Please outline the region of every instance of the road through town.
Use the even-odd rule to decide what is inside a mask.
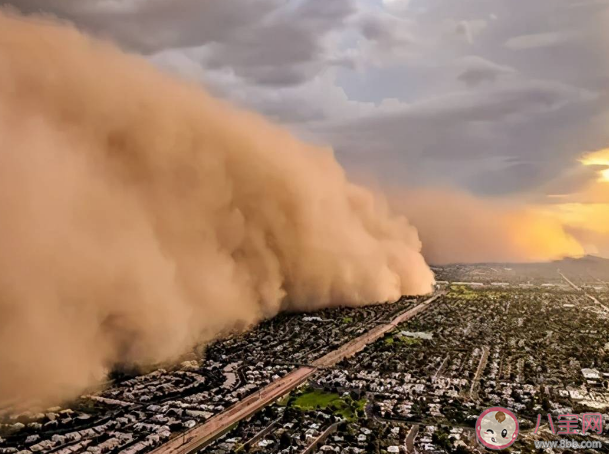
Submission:
[[[608,307],[601,303],[598,299],[593,296],[589,294],[581,288],[576,285],[563,274],[562,272],[558,271],[559,275],[571,286],[575,289],[583,292],[585,296],[592,300],[595,304],[601,308],[604,312],[609,313],[609,307]]]
[[[151,454],[190,454],[196,452],[240,421],[252,415],[257,411],[273,402],[305,382],[315,373],[318,368],[329,367],[339,362],[344,358],[351,356],[360,351],[367,345],[375,341],[396,327],[424,310],[443,293],[437,293],[412,309],[405,311],[386,324],[377,326],[333,351],[313,362],[311,366],[302,366],[238,402],[200,425],[193,428],[155,449]]]

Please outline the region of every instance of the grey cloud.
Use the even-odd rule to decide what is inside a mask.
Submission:
[[[597,101],[593,93],[550,81],[532,81],[514,80],[482,90],[442,96],[430,101],[406,105],[401,109],[325,127],[323,133],[339,148],[339,158],[344,162],[363,166],[397,183],[405,178],[410,182],[445,181],[483,193],[496,194],[532,188],[550,180],[564,163],[565,156],[571,151],[564,139],[565,129],[552,134],[547,133],[565,117],[572,121],[581,111]]]
[[[329,32],[340,26],[355,10],[353,0],[335,0],[321,3],[313,0],[308,0],[295,5],[278,0],[241,0],[219,1],[183,0],[152,0],[133,2],[130,7],[110,8],[107,1],[20,0],[11,2],[26,14],[44,11],[72,21],[80,27],[102,36],[108,37],[135,51],[152,54],[171,48],[199,48],[205,59],[201,65],[212,68],[230,67],[242,77],[256,83],[271,85],[289,85],[301,83],[323,69],[325,62],[324,40]]]
[[[476,86],[485,82],[492,82],[502,76],[515,73],[515,69],[505,66],[499,65],[477,56],[469,56],[462,59],[460,65],[464,67],[462,71],[456,78],[469,86]]]
[[[350,0],[327,1],[321,2],[313,0],[307,0],[299,4],[295,11],[293,18],[311,28],[322,32],[331,30],[339,25],[347,18],[356,12],[356,6],[354,2]]]
[[[104,37],[113,39],[128,49],[149,53],[173,47],[193,46],[225,39],[240,30],[246,30],[254,23],[260,22],[280,6],[279,0],[202,1],[198,0],[156,0],[121,2],[110,2],[102,0],[14,0],[5,3],[11,4],[25,13],[48,13],[73,22],[79,27]],[[123,5],[119,7],[108,7],[113,4]]]
[[[387,10],[393,14],[400,15],[407,14],[410,12],[409,9],[410,0],[382,0],[382,4]]]
[[[427,124],[427,129],[435,135],[440,131],[446,131],[447,127],[459,130],[464,124],[479,122],[491,123],[511,119],[524,119],[529,116],[557,109],[567,104],[589,100],[594,95],[583,90],[548,81],[520,81],[508,85],[470,92],[445,95],[427,101],[409,104],[404,104],[403,108],[388,113],[378,112],[374,115],[336,126],[337,131],[351,135],[364,136],[369,135],[371,139],[380,138],[393,142],[392,139],[397,138],[396,143],[401,143],[402,134],[398,134],[413,123],[421,136],[425,136],[425,129],[421,130],[420,126]]]
[[[406,20],[387,14],[366,14],[361,16],[358,23],[360,32],[367,40],[372,41],[382,46],[394,47],[395,46],[412,44],[413,40],[406,30],[409,24]]]
[[[583,8],[590,9],[594,8],[595,9],[603,9],[609,6],[609,0],[583,0],[579,1],[574,1],[568,5],[569,8],[576,9]]]
[[[364,68],[368,66],[382,66],[397,62],[412,53],[416,43],[412,33],[413,23],[408,19],[380,11],[361,10],[352,22],[353,31],[362,37],[357,41],[356,47],[348,49],[345,53],[347,62],[351,56],[355,63],[356,67]]]
[[[215,93],[291,126],[300,134],[334,146],[341,161],[350,169],[365,169],[387,180],[426,184],[446,181],[487,193],[532,190],[537,184],[540,191],[574,165],[574,159],[583,151],[609,145],[608,120],[609,67],[606,59],[609,13],[606,0],[538,0],[518,3],[513,0],[402,0],[383,10],[383,2],[358,0],[308,0],[293,2],[281,0],[116,0],[12,0],[12,4],[30,12],[42,9],[77,23],[79,27],[113,39],[132,50],[144,53],[155,62],[209,85]]]
[[[457,35],[461,35],[471,44],[472,44],[476,36],[480,33],[487,28],[488,24],[486,20],[482,19],[477,19],[475,20],[465,20],[459,21],[456,25],[454,30]]]
[[[503,169],[484,171],[477,173],[466,183],[466,187],[471,191],[478,193],[483,193],[489,195],[500,195],[514,191],[514,183],[518,182],[517,187],[518,191],[523,191],[537,186],[543,174],[541,163],[531,162],[520,162]]]
[[[559,44],[567,42],[568,40],[572,38],[572,34],[564,32],[550,32],[546,33],[541,33],[518,36],[509,39],[505,44],[506,47],[513,50],[521,50],[534,49],[555,46]]]
[[[525,81],[512,82],[499,87],[480,90],[473,93],[460,93],[448,95],[417,104],[409,109],[409,115],[421,116],[427,118],[449,118],[459,122],[483,121],[488,122],[497,121],[515,116],[520,118],[524,115],[547,112],[561,107],[568,103],[589,100],[593,98],[594,94],[584,90],[551,81]]]

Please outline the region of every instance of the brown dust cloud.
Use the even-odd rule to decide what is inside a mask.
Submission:
[[[237,109],[211,96],[199,87],[158,72],[145,59],[125,54],[112,45],[89,38],[73,28],[43,19],[24,18],[0,12],[0,401],[53,403],[72,397],[101,382],[115,364],[142,366],[169,361],[225,333],[243,329],[282,310],[307,310],[336,305],[355,305],[394,300],[403,294],[425,294],[432,289],[433,276],[423,257],[417,232],[404,217],[393,213],[383,199],[350,182],[330,149],[308,145],[257,115]]]
[[[422,253],[430,264],[463,263],[518,262],[533,262],[555,260],[570,256],[581,256],[587,253],[578,237],[572,234],[560,220],[545,213],[537,207],[505,200],[487,199],[453,189],[439,187],[411,190],[393,190],[389,192],[393,206],[398,212],[406,214],[408,218],[418,229],[423,246]]]

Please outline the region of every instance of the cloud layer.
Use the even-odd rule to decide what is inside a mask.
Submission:
[[[74,22],[79,27],[120,42],[122,46],[143,53],[157,65],[182,74],[208,86],[212,92],[277,120],[302,136],[333,145],[340,162],[350,170],[367,169],[392,184],[403,180],[424,185],[449,185],[484,196],[507,196],[524,193],[542,197],[544,185],[571,171],[583,151],[608,146],[607,117],[609,69],[605,57],[609,17],[609,3],[604,0],[540,0],[533,2],[470,0],[336,0],[331,2],[263,0],[235,0],[231,2],[203,2],[192,0],[109,1],[37,0],[8,1],[25,12],[43,11]],[[383,122],[388,115],[394,127],[388,128]]]

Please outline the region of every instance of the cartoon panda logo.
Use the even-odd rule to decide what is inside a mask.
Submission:
[[[479,417],[476,423],[476,434],[479,442],[486,447],[490,449],[499,450],[504,449],[512,445],[516,440],[519,429],[519,424],[514,414],[510,411],[502,407],[491,407],[483,412]]]

